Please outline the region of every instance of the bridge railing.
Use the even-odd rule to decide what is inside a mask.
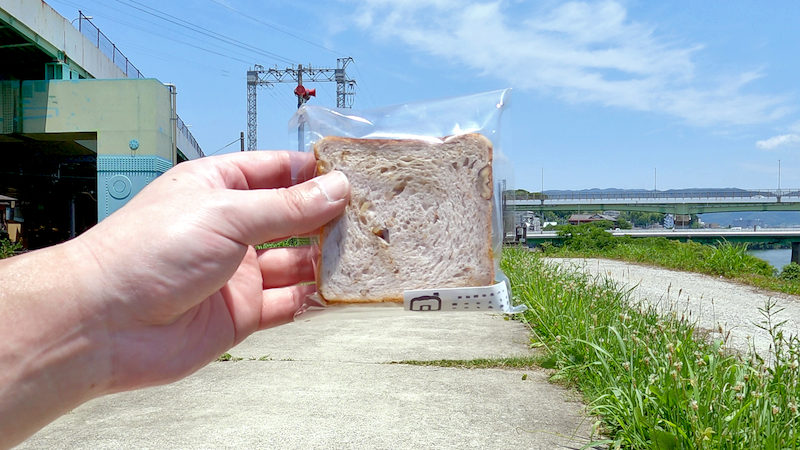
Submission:
[[[730,190],[686,191],[635,191],[613,192],[603,191],[595,192],[578,191],[566,193],[532,193],[528,195],[511,192],[507,199],[513,201],[580,201],[603,200],[646,200],[650,199],[656,201],[668,199],[717,200],[733,199],[746,200],[760,200],[770,198],[775,199],[789,197],[800,197],[800,190],[796,189],[766,190],[752,190],[732,189]]]
[[[180,116],[177,116],[177,128],[180,133],[187,139],[189,143],[194,149],[200,157],[205,156],[199,145],[189,130],[188,126],[184,123]]]
[[[91,42],[107,56],[129,78],[145,78],[143,74],[130,61],[111,40],[94,25],[89,18],[79,11],[78,30]],[[183,135],[200,157],[205,156],[199,145],[187,126],[179,116],[177,116],[177,130]]]
[[[110,59],[128,78],[144,78],[144,76],[116,46],[112,41],[93,24],[89,18],[79,11],[78,30]]]

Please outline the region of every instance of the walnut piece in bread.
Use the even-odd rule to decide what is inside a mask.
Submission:
[[[346,174],[351,184],[351,197],[344,214],[323,228],[320,241],[321,255],[317,270],[317,287],[321,296],[330,303],[402,302],[404,290],[431,288],[483,286],[494,283],[494,262],[492,252],[492,143],[482,135],[473,133],[429,140],[397,139],[362,139],[327,137],[314,144],[318,174],[338,169]]]

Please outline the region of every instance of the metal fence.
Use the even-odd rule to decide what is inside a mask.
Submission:
[[[184,123],[180,116],[177,116],[177,128],[180,133],[185,137],[200,156],[205,156],[199,145],[189,130],[188,126]]]
[[[82,34],[108,57],[129,78],[146,78],[116,46],[113,42],[94,25],[89,18],[79,11],[78,29]],[[177,115],[177,130],[185,137],[200,156],[205,156],[199,145],[181,118]]]
[[[526,201],[531,200],[540,201],[544,200],[553,201],[620,200],[653,200],[657,201],[671,199],[715,200],[726,199],[751,200],[759,200],[771,198],[800,197],[800,190],[796,189],[765,190],[721,190],[686,190],[664,191],[606,191],[592,192],[580,191],[560,193],[547,193],[543,195],[537,192],[528,194],[511,192],[507,194],[509,200]]]
[[[144,76],[116,46],[113,42],[94,25],[89,18],[79,10],[78,29],[82,34],[99,49],[129,78],[144,78]]]

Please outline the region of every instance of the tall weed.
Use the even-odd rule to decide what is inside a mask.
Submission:
[[[676,313],[662,317],[651,307],[632,303],[628,294],[606,279],[593,279],[581,273],[561,269],[543,262],[530,252],[518,249],[505,249],[501,266],[511,281],[515,296],[530,307],[523,317],[532,328],[534,345],[544,347],[547,353],[542,365],[557,369],[555,379],[577,387],[583,392],[592,412],[601,416],[600,430],[614,447],[647,448],[799,448],[798,399],[800,395],[798,362],[800,343],[797,337],[784,335],[780,323],[773,323],[774,304],[765,304],[763,326],[772,333],[774,351],[768,356],[753,354],[747,357],[728,351],[723,338],[713,339]]]

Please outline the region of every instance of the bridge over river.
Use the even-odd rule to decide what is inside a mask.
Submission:
[[[589,211],[616,210],[654,212],[678,214],[694,214],[718,212],[759,211],[800,211],[800,189],[758,190],[748,190],[738,189],[722,190],[714,190],[638,191],[578,191],[563,193],[533,193],[527,198],[506,199],[506,209],[514,211]]]

